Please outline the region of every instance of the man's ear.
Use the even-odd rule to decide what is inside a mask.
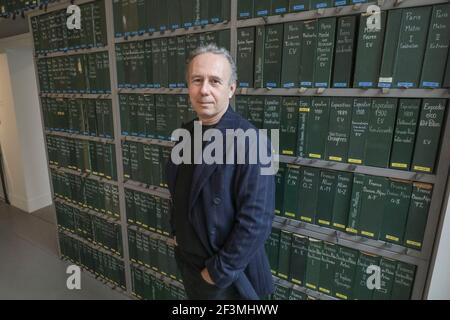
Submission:
[[[230,91],[229,98],[231,99],[233,96],[235,92],[237,87],[236,82],[233,82],[230,86]]]

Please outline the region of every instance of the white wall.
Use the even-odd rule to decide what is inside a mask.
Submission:
[[[51,204],[51,193],[45,153],[44,137],[39,106],[39,100],[33,59],[31,34],[0,40],[0,141],[4,154],[4,162],[8,193],[12,205],[29,213]]]
[[[10,73],[8,65],[7,54],[0,54],[0,128],[0,142],[3,150],[4,170],[8,194],[11,202],[15,206],[23,209],[24,206],[21,200],[19,203],[16,199],[20,199],[26,196],[25,180],[23,172],[22,156],[19,146],[20,141],[17,129],[16,119],[14,109],[12,89],[11,86]]]
[[[450,300],[450,201],[447,201],[447,205],[441,233],[438,242],[436,257],[429,287],[427,299],[434,300]],[[445,197],[449,198],[449,189]]]

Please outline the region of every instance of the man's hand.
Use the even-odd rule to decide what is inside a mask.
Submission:
[[[215,284],[211,278],[207,269],[208,268],[204,268],[201,272],[201,275],[204,281],[205,281],[209,284],[211,285],[215,285]]]

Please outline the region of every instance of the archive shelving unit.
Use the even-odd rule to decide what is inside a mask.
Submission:
[[[67,52],[59,52],[35,56],[35,68],[39,58],[108,51],[111,89],[111,94],[56,94],[42,93],[40,97],[71,98],[108,99],[112,100],[114,132],[114,139],[99,138],[67,133],[44,131],[44,134],[114,144],[118,181],[114,182],[90,175],[86,177],[117,185],[119,189],[120,219],[113,221],[121,226],[123,244],[123,259],[125,267],[126,290],[118,289],[132,297],[131,265],[143,269],[130,261],[128,241],[128,227],[125,203],[125,188],[162,197],[169,198],[168,190],[160,187],[147,186],[141,183],[124,180],[121,142],[130,141],[171,146],[174,142],[138,137],[122,136],[119,111],[119,94],[128,93],[155,94],[187,94],[186,88],[139,89],[119,89],[117,77],[115,45],[121,43],[221,30],[230,30],[231,52],[235,58],[237,53],[237,28],[337,16],[365,13],[369,5],[376,4],[383,10],[447,3],[447,0],[429,0],[425,1],[415,0],[380,0],[367,3],[338,7],[243,20],[237,20],[238,0],[231,0],[231,19],[221,23],[140,35],[115,38],[114,34],[113,11],[112,1],[104,1],[106,14],[107,46],[101,48],[83,49]],[[281,162],[332,170],[352,172],[433,184],[433,191],[422,249],[420,251],[385,242],[352,235],[332,229],[278,216],[274,220],[274,226],[283,230],[356,249],[383,257],[416,265],[416,275],[412,290],[411,299],[423,299],[426,292],[426,285],[429,275],[436,233],[438,229],[441,215],[446,210],[443,206],[450,162],[450,112],[446,111],[440,148],[435,173],[431,174],[380,168],[286,156],[280,156]],[[449,89],[358,89],[354,88],[342,89],[313,89],[299,88],[293,89],[237,88],[236,95],[304,96],[361,97],[430,98],[450,98]],[[276,277],[275,281],[291,286],[315,298],[322,299],[336,299],[324,294],[305,288],[301,288]],[[61,1],[49,5],[48,12],[65,9],[71,1]],[[132,225],[130,228],[153,236],[151,232]],[[43,14],[42,11],[32,11],[26,14],[30,17]],[[171,278],[164,278],[176,286],[183,286]],[[92,0],[78,0],[76,5],[92,2]],[[55,170],[66,172],[71,170],[48,166]],[[65,201],[57,198],[57,202]],[[70,173],[81,174],[74,171]]]

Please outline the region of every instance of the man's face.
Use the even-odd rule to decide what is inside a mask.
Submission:
[[[200,120],[205,122],[218,121],[225,112],[229,104],[229,100],[233,95],[236,88],[235,83],[230,84],[231,72],[231,67],[228,61],[224,56],[211,53],[205,53],[194,58],[189,65],[188,81],[188,85],[190,100],[194,110],[197,114]]]

